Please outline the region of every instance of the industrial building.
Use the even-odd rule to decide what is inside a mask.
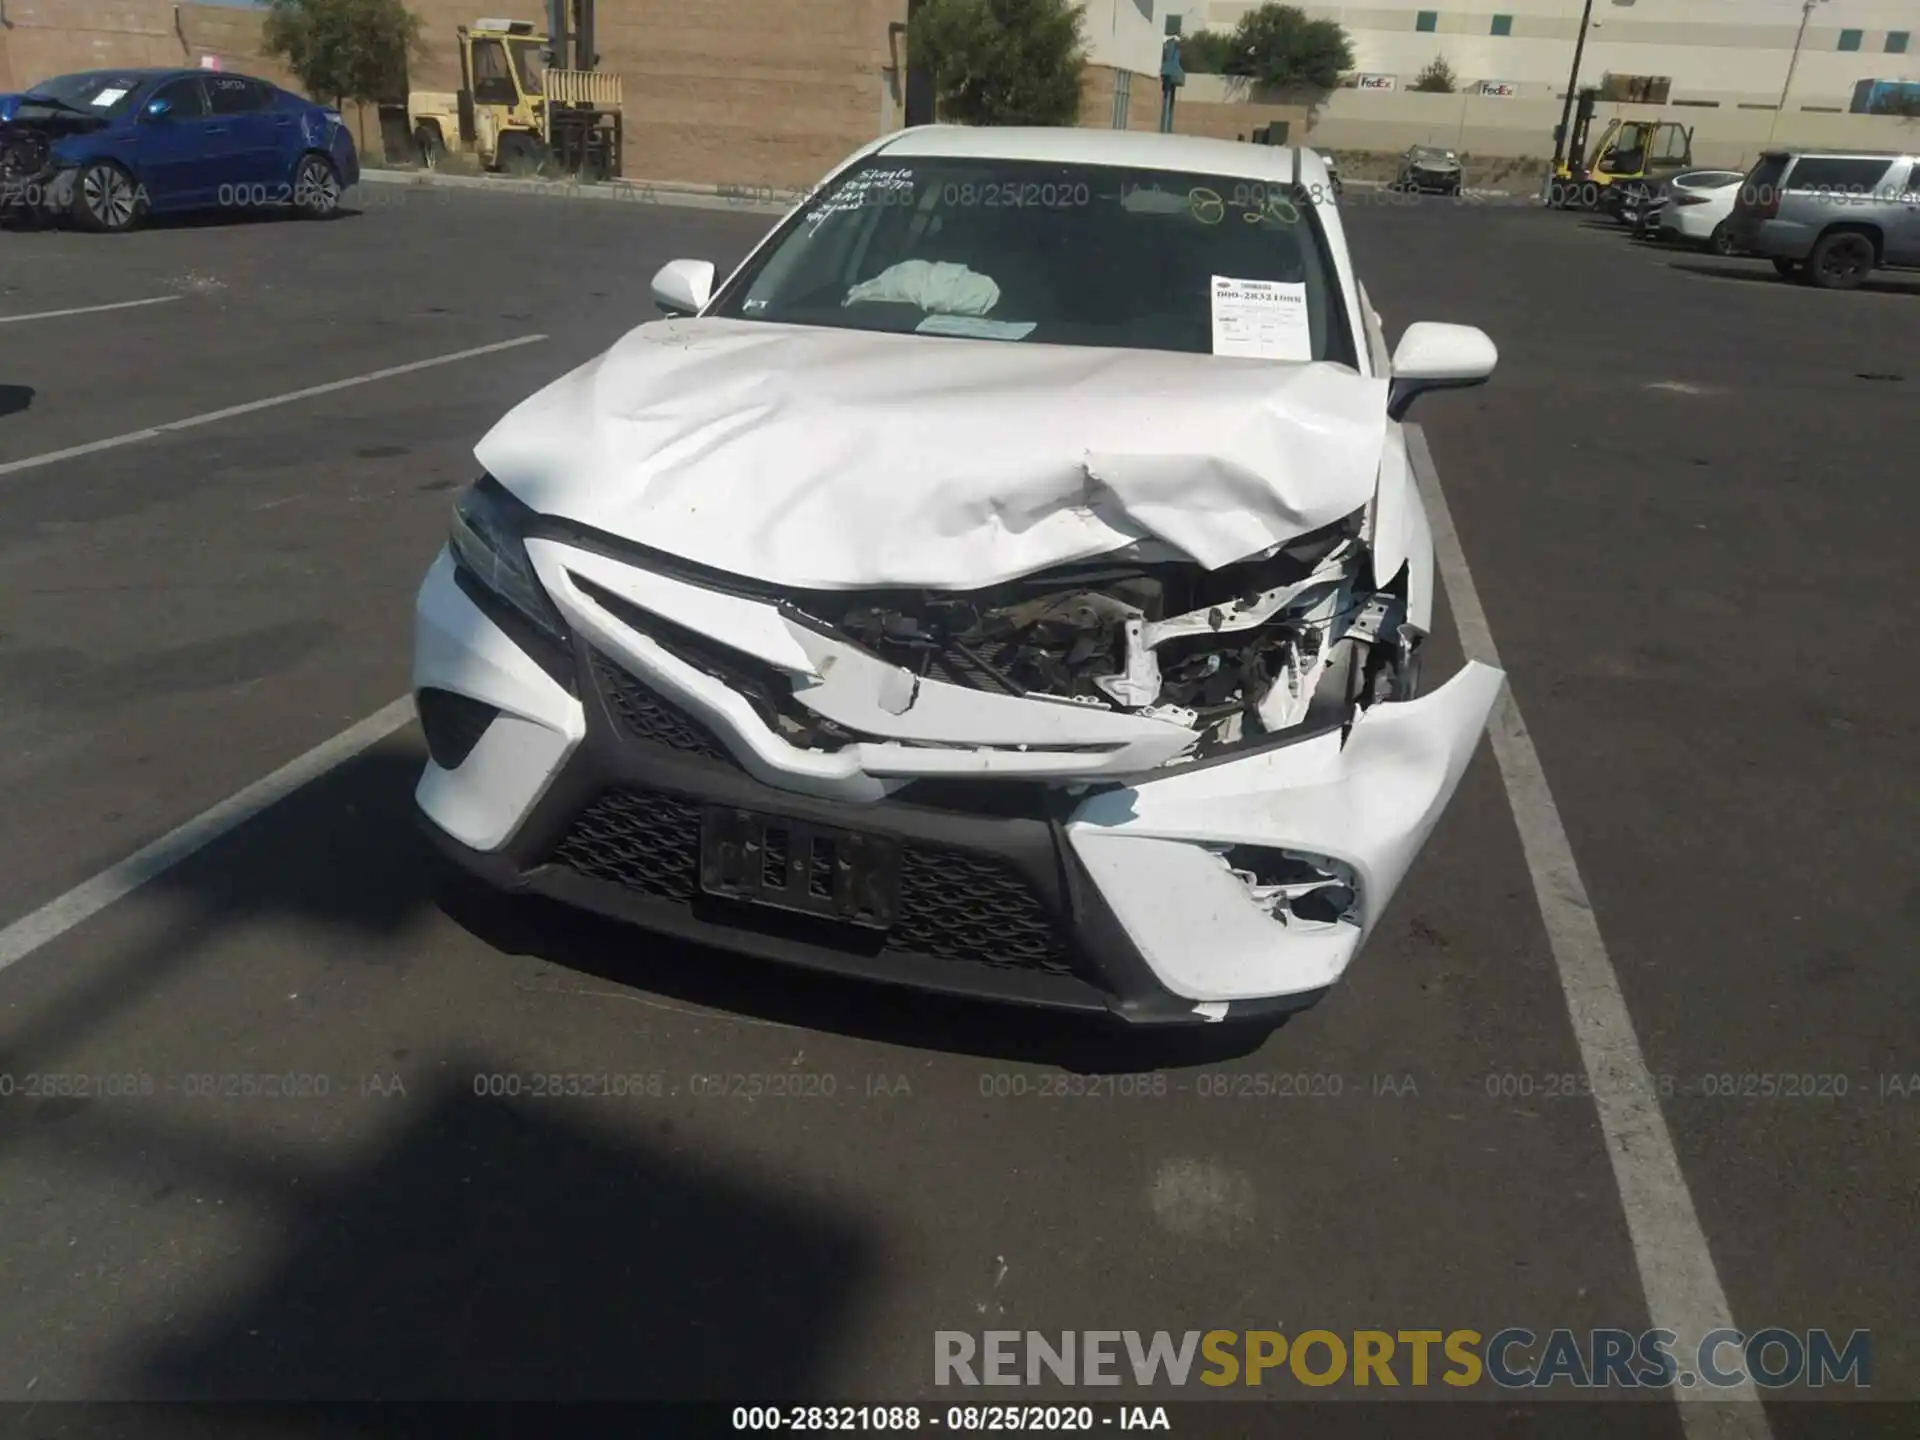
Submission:
[[[1592,0],[1580,78],[1613,99],[1682,107],[1768,109],[1779,106],[1792,74],[1786,110],[1842,113],[1854,109],[1865,82],[1920,81],[1920,5],[1911,0],[1638,0]],[[1418,0],[1410,5],[1301,6],[1309,15],[1339,21],[1352,39],[1358,88],[1385,92],[1405,91],[1435,58],[1444,59],[1464,90],[1500,98],[1551,99],[1564,93],[1584,7],[1581,0]],[[1207,27],[1228,28],[1255,5],[1252,0],[1214,0],[1204,7]],[[1105,0],[1131,9],[1149,0]],[[1163,9],[1190,16],[1192,10],[1164,4]]]

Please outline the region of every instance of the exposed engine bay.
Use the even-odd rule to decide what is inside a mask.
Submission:
[[[21,188],[43,177],[50,168],[51,137],[39,129],[16,126],[0,126],[0,201],[12,202]]]
[[[1172,764],[1207,758],[1227,747],[1295,729],[1345,726],[1374,702],[1412,698],[1424,633],[1407,619],[1404,573],[1377,583],[1358,514],[1256,558],[1210,571],[1167,550],[1142,547],[980,590],[756,591],[800,623],[852,645],[912,678],[898,693],[900,710],[911,708],[921,680],[1002,696],[1098,708],[1172,722],[1199,734]],[[594,600],[748,700],[767,726],[795,747],[832,752],[873,737],[828,718],[789,673],[649,612],[577,574],[573,579]]]
[[[54,201],[49,184],[58,171],[52,151],[53,143],[62,137],[97,130],[107,122],[96,116],[72,112],[51,104],[38,104],[28,100],[6,123],[0,123],[0,210],[36,211]]]
[[[1350,722],[1356,708],[1412,694],[1420,633],[1406,622],[1404,590],[1376,588],[1357,516],[1305,536],[1263,557],[1208,572],[1189,561],[1103,558],[977,592],[859,593],[830,606],[811,596],[803,608],[848,640],[917,676],[993,693],[1123,710],[1184,724],[1202,736],[1185,759],[1203,758],[1221,747],[1294,728],[1312,712]]]
[[[55,116],[48,120],[20,121],[0,126],[0,214],[16,220],[23,217],[36,219],[62,202],[55,181],[61,176],[52,153],[53,142],[60,134],[91,127],[95,122],[83,117]]]

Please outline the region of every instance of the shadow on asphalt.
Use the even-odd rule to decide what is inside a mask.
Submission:
[[[148,217],[142,228],[163,231],[214,229],[288,222],[300,218],[291,208],[275,206],[252,207],[228,205],[193,211],[167,213]]]
[[[1254,1054],[1277,1028],[1274,1024],[1196,1028],[1161,1034],[1136,1034],[1104,1021],[936,996],[788,967],[662,938],[638,946],[634,929],[541,898],[504,895],[462,877],[434,855],[425,861],[437,873],[436,894],[444,914],[480,942],[495,950],[536,958],[570,971],[693,1005],[805,1029],[924,1049],[1014,1062],[1053,1065],[1074,1073],[1128,1073],[1222,1062]]]
[[[1815,288],[1781,276],[1769,263],[1758,261],[1713,261],[1689,259],[1669,261],[1672,269],[1713,279],[1748,282],[1810,290]],[[1886,276],[1869,277],[1852,292],[1897,295],[1920,298],[1920,273],[1897,278]]]
[[[32,387],[10,385],[0,385],[0,418],[24,412],[30,408],[36,393]]]
[[[746,1383],[758,1395],[814,1399],[828,1352],[842,1332],[851,1302],[879,1264],[870,1221],[723,1171],[664,1115],[641,1138],[598,1126],[588,1106],[483,1098],[450,1081],[442,1091],[408,1097],[405,1123],[386,1130],[376,1151],[336,1172],[197,1129],[176,1129],[100,1105],[86,1123],[92,1152],[141,1153],[144,1166],[180,1176],[144,1202],[190,1208],[196,1190],[267,1213],[276,1246],[249,1284],[156,1333],[132,1328],[118,1367],[143,1397],[203,1400],[738,1400]],[[506,1068],[469,1055],[448,1074],[481,1074]],[[359,1434],[398,1434],[369,1414]]]
[[[370,937],[392,937],[434,907],[484,945],[682,1004],[799,1028],[975,1057],[1049,1065],[1080,1073],[1121,1073],[1223,1062],[1256,1053],[1274,1031],[1273,1022],[1135,1034],[1111,1023],[943,997],[812,972],[657,937],[538,898],[502,896],[453,871],[419,830],[412,794],[426,756],[412,729],[345,763],[150,883],[173,902],[188,901],[188,914],[129,949],[87,983],[67,986],[46,1009],[9,1027],[18,1040],[0,1046],[0,1074],[34,1070],[60,1056],[111,1014],[136,1008],[202,948],[180,940],[195,931],[295,920]],[[406,969],[409,947],[367,945],[364,963]]]

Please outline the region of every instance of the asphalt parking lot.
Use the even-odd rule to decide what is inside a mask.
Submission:
[[[1350,239],[1390,339],[1416,318],[1479,324],[1502,349],[1491,386],[1420,405],[1458,535],[1650,1071],[1694,1216],[1647,1215],[1601,1124],[1540,898],[1541,878],[1488,745],[1345,988],[1272,1035],[1156,1043],[785,972],[443,885],[408,815],[424,747],[411,723],[350,754],[214,842],[0,972],[0,1399],[928,1398],[935,1330],[1642,1329],[1692,1218],[1739,1327],[1872,1332],[1872,1395],[1920,1402],[1914,1238],[1920,1231],[1920,995],[1912,555],[1920,287],[1896,280],[1840,296],[1780,283],[1767,265],[1644,249],[1589,221],[1519,207],[1354,202]],[[0,234],[0,926],[18,921],[389,706],[408,691],[410,604],[481,433],[509,406],[651,315],[650,274],[675,255],[737,260],[767,219],[649,204],[394,189],[335,222],[178,224],[131,235]],[[1622,1395],[1537,1433],[1695,1434],[1683,1409]],[[1842,1418],[1769,1405],[1772,1434],[1912,1433],[1914,1410],[1851,1404]],[[621,1098],[496,1098],[489,1077],[634,1076]],[[1448,624],[1427,673],[1451,674],[1463,648]]]

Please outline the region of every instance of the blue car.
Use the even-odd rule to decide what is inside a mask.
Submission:
[[[223,208],[284,208],[318,219],[337,213],[343,191],[359,181],[358,155],[340,114],[253,77],[226,72],[171,69],[97,70],[55,77],[19,94],[0,96],[0,212],[44,218],[65,216],[87,230],[122,233],[148,215]]]

